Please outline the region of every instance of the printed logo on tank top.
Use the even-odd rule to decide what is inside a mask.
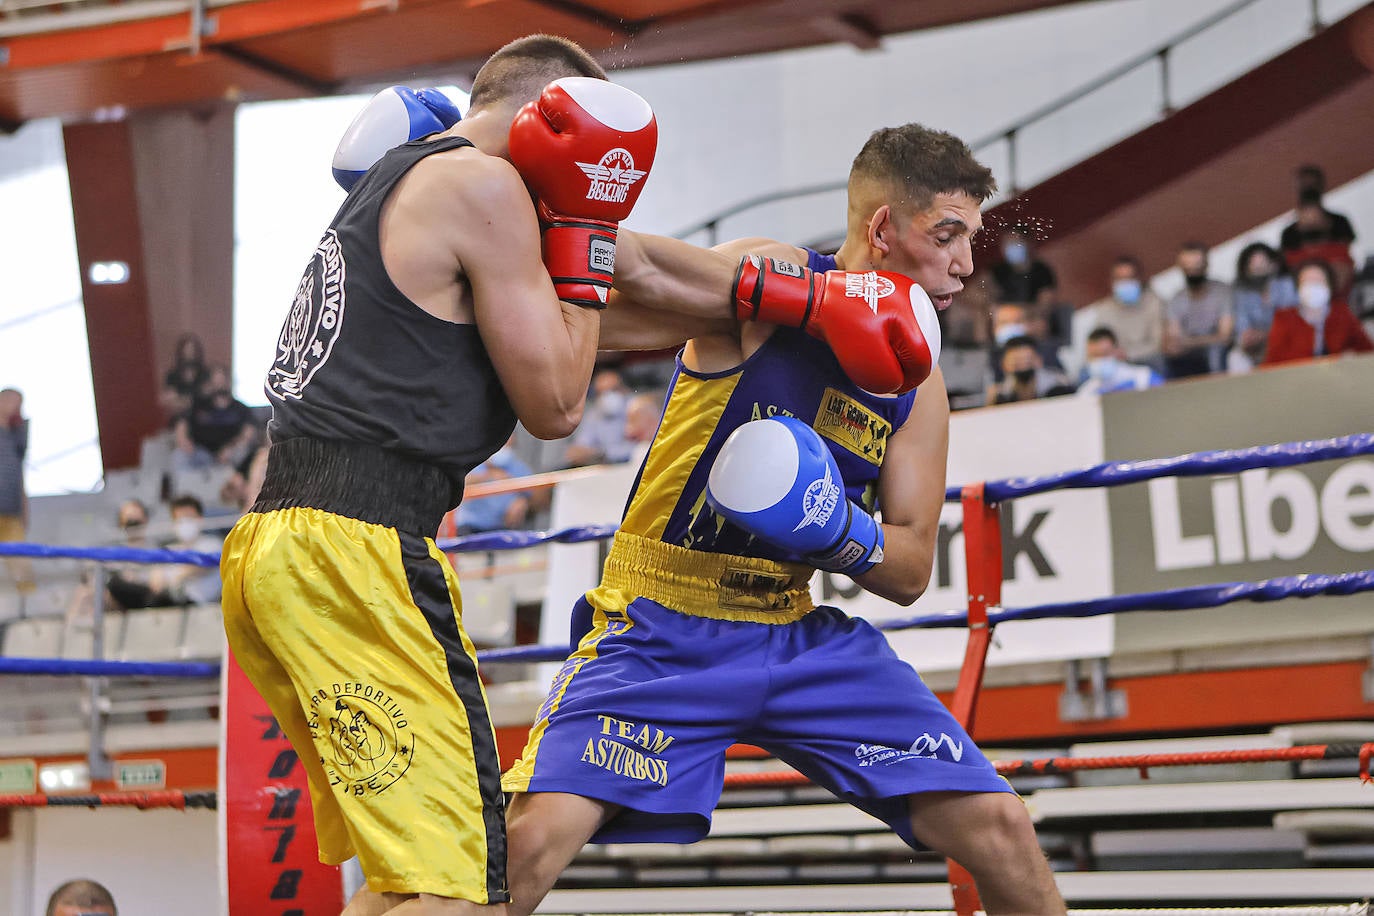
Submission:
[[[281,399],[299,399],[314,375],[327,361],[339,334],[344,317],[346,264],[337,234],[332,228],[325,235],[301,278],[291,309],[280,334],[274,363],[268,373],[267,386],[270,393]]]
[[[826,387],[815,418],[811,425],[823,437],[837,444],[861,459],[878,466],[882,463],[887,441],[892,431],[891,423],[858,401],[834,388]]]
[[[634,160],[630,152],[623,148],[615,148],[603,155],[598,163],[576,163],[591,182],[585,199],[621,203],[626,200],[631,186],[644,177],[647,173],[634,167]]]

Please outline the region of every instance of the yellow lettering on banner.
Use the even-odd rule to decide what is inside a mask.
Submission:
[[[619,721],[607,715],[598,714],[597,718],[602,724],[602,734],[611,734],[611,723]]]
[[[632,737],[634,725],[633,723],[626,721],[620,721],[618,724],[618,731],[619,737],[626,738]]]
[[[660,729],[655,729],[656,733],[652,743],[646,746],[653,754],[659,754],[665,749],[675,740],[675,736],[667,735]]]

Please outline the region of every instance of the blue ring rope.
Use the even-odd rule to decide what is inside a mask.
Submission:
[[[1056,489],[1122,485],[1166,476],[1200,476],[1266,467],[1280,467],[1374,453],[1374,433],[1233,450],[1203,452],[1163,459],[1106,463],[1059,474],[985,482],[985,498],[994,502]],[[1265,601],[1320,595],[1345,595],[1374,590],[1374,570],[1332,575],[1306,574],[1245,583],[1236,582],[991,611],[989,624],[1015,620],[1086,617],[1143,610],[1188,610],[1218,606],[1244,600]],[[157,663],[0,657],[0,674],[175,677],[190,678],[219,676],[217,663]],[[0,542],[0,556],[85,559],[106,562],[172,563],[208,567],[219,566],[219,554],[161,549],[138,549],[118,546],[86,548]],[[438,543],[445,552],[490,551],[524,548],[546,542],[575,543],[609,538],[617,528],[613,525],[586,525],[541,532],[503,531],[480,533]],[[568,655],[571,647],[535,645],[479,652],[479,660],[487,663],[561,661]],[[968,612],[959,610],[886,621],[877,626],[885,631],[965,626]],[[962,488],[947,488],[946,501],[958,501]]]
[[[1374,590],[1374,570],[1334,574],[1306,574],[1256,581],[1197,586],[1071,602],[1065,602],[991,611],[988,616],[990,624],[1019,620],[1087,617],[1139,611],[1178,611],[1216,607],[1241,601],[1268,602],[1291,598],[1350,595]],[[218,663],[162,663],[20,658],[0,657],[0,674],[23,674],[199,678],[219,676]],[[571,653],[571,646],[534,645],[479,651],[478,661],[485,664],[523,662],[561,662]],[[960,627],[967,625],[967,611],[958,610],[885,621],[874,625],[884,631]]]
[[[985,497],[992,503],[1057,489],[1120,485],[1167,476],[1202,476],[1268,467],[1281,467],[1374,453],[1374,434],[1360,434],[1338,438],[1304,441],[1244,449],[1200,452],[1170,458],[1108,463],[1034,478],[1014,478],[984,483]],[[71,558],[110,562],[163,563],[213,567],[219,566],[219,553],[154,549],[139,549],[120,546],[94,547],[51,546],[28,543],[0,543],[0,556],[22,556],[36,558]],[[617,526],[604,524],[573,526],[551,531],[496,531],[479,533],[437,542],[444,552],[473,552],[521,549],[544,543],[579,543],[612,537]],[[956,486],[946,489],[946,501],[959,501],[962,489]]]
[[[1202,476],[1263,468],[1289,466],[1374,453],[1374,434],[1366,433],[1323,440],[1312,440],[1242,449],[1200,452],[1169,458],[1104,463],[1076,470],[1029,478],[1012,478],[984,483],[984,495],[992,503],[1057,489],[1116,486],[1168,476]],[[962,488],[957,486],[946,489],[946,501],[959,501]]]

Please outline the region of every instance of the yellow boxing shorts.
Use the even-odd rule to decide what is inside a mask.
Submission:
[[[508,901],[504,815],[495,738],[473,648],[461,626],[461,602],[456,573],[429,537],[385,523],[387,515],[410,518],[356,475],[377,457],[319,455],[293,441],[273,446],[262,496],[227,537],[222,553],[223,609],[229,644],[239,664],[268,704],[308,772],[321,862],[337,865],[357,854],[371,889],[378,892],[425,893],[488,904]]]

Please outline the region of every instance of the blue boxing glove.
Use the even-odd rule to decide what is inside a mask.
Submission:
[[[350,191],[367,171],[389,150],[403,143],[449,129],[461,119],[461,113],[453,101],[440,91],[432,88],[413,89],[394,85],[376,94],[353,120],[340,139],[332,160],[332,169],[335,180],[346,191]]]
[[[856,577],[883,561],[882,526],[861,507],[846,498],[838,465],[818,433],[804,422],[788,416],[746,422],[728,437],[708,474],[707,503],[725,519],[772,545],[796,553],[817,568]]]

